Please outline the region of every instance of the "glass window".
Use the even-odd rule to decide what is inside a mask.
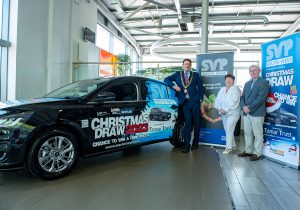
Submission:
[[[6,100],[7,96],[7,72],[8,52],[8,48],[10,44],[8,40],[8,32],[9,26],[8,28],[9,22],[9,0],[0,0],[0,36],[1,40],[0,51],[0,100],[2,101]]]
[[[235,82],[238,87],[242,90],[246,82],[250,80],[251,78],[249,74],[248,69],[236,69],[236,74],[235,72],[236,77],[236,81]]]
[[[113,40],[113,53],[114,55],[125,54],[125,43],[121,41],[121,40],[116,37],[114,37]]]
[[[96,46],[101,47],[99,48],[106,50],[104,51],[111,52],[109,51],[110,49],[110,33],[108,31],[98,24],[97,25],[97,29],[96,42]]]
[[[64,98],[68,99],[75,98],[80,98],[89,94],[104,83],[105,82],[107,82],[107,79],[103,78],[102,78],[98,80],[83,80],[72,83],[56,90],[44,96],[44,97],[49,98]]]
[[[2,12],[3,6],[3,2],[4,1],[0,0],[0,34],[2,34],[2,20],[3,14],[2,16],[3,10]]]
[[[138,64],[137,61],[138,63],[138,58],[137,53],[133,50],[132,49],[132,53],[131,57],[132,55],[132,60],[131,61],[133,62],[131,66],[132,70],[132,74],[136,74],[136,72],[138,68]]]

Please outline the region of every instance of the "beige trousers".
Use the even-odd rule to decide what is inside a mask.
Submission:
[[[257,156],[261,156],[263,145],[263,129],[264,117],[251,116],[248,114],[245,116],[243,116],[244,124],[244,130],[245,136],[244,134],[245,140],[245,151],[248,153],[252,154],[256,154]]]

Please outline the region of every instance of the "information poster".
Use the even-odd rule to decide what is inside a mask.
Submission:
[[[225,86],[225,82],[224,78],[228,73],[233,74],[233,52],[227,52],[225,53],[221,53],[205,54],[197,55],[197,71],[200,73],[204,88],[204,99],[201,105],[200,135],[200,143],[214,145],[226,145],[226,137],[222,122],[218,111],[214,106],[217,95],[220,89]]]
[[[267,98],[266,105],[267,114],[265,119],[264,128],[264,144],[263,155],[283,163],[299,168],[299,117],[298,89],[300,85],[300,58],[299,54],[300,48],[300,33],[298,33],[270,42],[266,43],[262,45],[262,77],[268,80],[270,85],[270,92]]]

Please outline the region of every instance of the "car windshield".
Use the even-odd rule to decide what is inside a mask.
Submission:
[[[75,82],[60,88],[44,96],[44,97],[49,98],[61,98],[68,99],[77,98],[81,98],[87,95],[93,91],[102,84],[108,80],[107,78],[101,78],[103,79],[95,80],[84,80]]]

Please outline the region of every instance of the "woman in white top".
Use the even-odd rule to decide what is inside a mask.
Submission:
[[[236,86],[234,84],[235,77],[231,74],[227,74],[225,77],[225,85],[227,85],[219,90],[215,103],[215,108],[218,109],[221,115],[222,120],[224,127],[226,135],[226,149],[222,152],[226,154],[231,152],[236,145],[235,146],[234,132],[236,124],[240,117],[241,111],[239,104],[240,100],[240,89]]]

